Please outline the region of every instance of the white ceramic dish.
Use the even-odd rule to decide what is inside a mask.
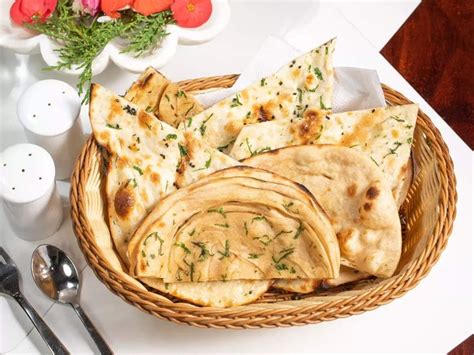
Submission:
[[[149,55],[137,58],[130,54],[120,53],[122,48],[119,40],[109,43],[94,61],[92,68],[94,75],[101,73],[111,60],[122,69],[137,73],[144,71],[149,66],[159,68],[165,65],[174,55],[179,44],[186,45],[194,45],[210,41],[220,33],[226,26],[230,18],[230,8],[227,0],[212,0],[213,10],[211,17],[204,25],[194,29],[183,28],[173,25],[168,26],[169,35],[165,39],[160,47]],[[11,22],[9,15],[9,10],[14,0],[0,0],[0,7],[0,46],[10,49],[18,53],[25,54],[40,52],[47,65],[56,65],[59,60],[58,54],[53,50],[59,47],[58,43],[41,34],[34,33]],[[79,74],[78,70],[64,70],[65,73],[74,74]]]

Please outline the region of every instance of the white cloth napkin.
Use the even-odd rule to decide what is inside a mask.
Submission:
[[[335,76],[334,89],[332,101],[332,107],[334,112],[341,112],[366,109],[385,106],[385,102],[383,92],[376,71],[364,69],[354,68],[339,67],[335,69]],[[302,53],[284,40],[274,36],[269,36],[255,56],[246,67],[232,88],[202,94],[197,96],[198,100],[207,107],[241,90],[250,84],[274,73],[281,67]],[[337,55],[337,47],[334,55]],[[315,43],[314,47],[320,44]]]

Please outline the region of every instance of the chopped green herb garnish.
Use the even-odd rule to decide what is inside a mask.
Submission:
[[[191,107],[186,111],[184,116],[186,117],[188,114],[194,107],[194,105],[195,107],[194,102]]]
[[[190,232],[188,234],[189,236],[193,236],[195,234],[196,228],[195,228]]]
[[[205,167],[206,169],[210,167],[211,165],[212,159],[212,155],[210,155],[209,158],[205,163]]]
[[[215,226],[219,226],[225,228],[229,228],[230,227],[228,223],[227,222],[224,224],[214,224]]]
[[[279,271],[286,270],[288,270],[288,266],[285,264],[280,262],[286,258],[293,253],[295,248],[293,247],[294,248],[283,249],[285,250],[280,251],[279,255],[276,259],[273,255],[272,258],[272,260],[276,269]]]
[[[396,154],[397,149],[402,145],[402,143],[397,141],[398,142],[394,142],[395,147],[393,148],[389,148],[389,153],[386,154],[382,159],[383,159],[388,156],[394,154]]]
[[[225,248],[223,252],[222,251],[218,251],[218,253],[222,256],[218,259],[221,260],[226,257],[229,257],[230,255],[230,244],[228,239],[227,241],[226,239],[224,248]]]
[[[328,48],[326,45],[325,50],[325,54],[328,55]]]
[[[186,247],[184,243],[180,242],[176,243],[175,242],[175,246],[177,246],[181,248],[185,253],[186,254],[191,254],[191,251]]]
[[[248,255],[248,259],[255,259],[259,258],[262,254],[257,254],[251,253],[249,254]]]
[[[261,87],[262,86],[265,86],[266,84],[266,79],[264,78],[262,78],[260,82]]]
[[[270,151],[271,149],[271,147],[266,147],[258,149],[254,151],[253,151],[248,139],[247,137],[245,140],[245,142],[247,146],[248,151],[249,149],[250,156],[254,156],[262,153],[266,151]]]
[[[191,118],[188,118],[188,122],[187,127],[189,128],[191,126],[193,119],[193,117],[189,117]]]
[[[189,275],[191,281],[194,281],[194,274],[195,270],[193,261],[190,265],[186,260],[183,260],[185,264],[190,268],[189,273],[185,273],[188,275]]]
[[[108,123],[106,123],[106,127],[114,129],[121,129],[121,128],[118,123],[114,125],[112,125]]]
[[[200,168],[193,171],[198,171],[208,169],[211,165],[212,159],[212,155],[210,155],[208,160],[205,162],[205,166],[202,168]]]
[[[242,103],[240,101],[239,94],[235,94],[237,95],[232,99],[232,102],[230,106],[231,108],[239,106],[242,106]]]
[[[221,214],[225,219],[226,217],[226,213],[222,207],[218,207],[220,208],[208,209],[207,212],[213,212]]]
[[[301,221],[300,220],[299,225],[294,236],[294,240],[295,239],[299,238],[303,231],[304,231],[304,227]]]
[[[207,248],[207,244],[204,242],[200,241],[194,242],[196,241],[192,241],[192,244],[196,246],[201,249],[199,257],[200,260],[204,260],[208,258],[209,256],[213,256],[215,254],[211,254]]]
[[[227,274],[222,274],[221,276],[221,280],[224,282],[228,281],[227,280]]]
[[[324,81],[322,74],[322,73],[318,67],[315,67],[314,69],[314,73],[318,79],[322,81],[323,79]]]
[[[204,136],[206,131],[206,124],[213,115],[213,113],[211,113],[203,122],[200,127],[200,130],[201,136]]]
[[[256,216],[258,217],[254,217],[252,220],[252,222],[255,221],[259,221],[264,220],[269,223],[270,223],[265,216]]]
[[[380,166],[371,155],[370,158],[378,167]]]
[[[267,235],[264,235],[260,237],[254,237],[253,240],[257,240],[262,244],[266,246],[270,244],[271,243],[273,239],[271,238]]]
[[[187,97],[184,91],[181,90],[177,92],[176,96],[179,97]]]
[[[405,120],[399,118],[399,116],[395,116],[393,115],[389,117],[389,118],[394,120],[398,122],[405,122]]]
[[[169,134],[166,136],[166,140],[173,140],[177,139],[177,135],[175,134]]]
[[[302,102],[302,98],[303,92],[300,88],[297,88],[298,96],[298,101],[301,105]]]
[[[321,137],[323,129],[325,128],[323,127],[325,126],[321,125],[318,133],[315,138],[315,140],[317,140]]]
[[[323,110],[329,110],[332,108],[330,107],[326,107],[323,101],[322,94],[320,97],[320,108]]]
[[[231,141],[224,146],[218,147],[217,149],[222,152],[223,151],[229,147],[229,146],[235,142],[235,139],[232,139]]]
[[[146,257],[146,254],[142,249],[141,253],[142,257]]]
[[[134,169],[141,175],[143,175],[143,172],[141,168],[137,166],[133,166],[133,170]]]
[[[245,235],[248,236],[248,229],[247,222],[244,222],[244,227]]]
[[[164,254],[162,250],[163,245],[164,241],[165,240],[161,239],[157,232],[155,232],[155,240],[158,240],[160,242],[159,251],[158,251],[160,256],[163,256]]]
[[[407,143],[410,144],[411,144],[413,140],[411,137],[407,139]]]
[[[188,152],[185,146],[184,146],[179,143],[178,142],[179,152],[180,150],[180,155],[181,157],[186,156],[187,156]]]
[[[283,230],[281,231],[275,235],[276,236],[272,239],[275,239],[281,235],[284,234],[288,234],[292,233],[292,230],[288,231]]]
[[[283,204],[283,206],[287,212],[298,213],[300,212],[298,210],[294,211],[291,210],[291,207],[294,206],[294,202],[290,202],[287,204]]]
[[[151,106],[147,106],[145,111],[149,113],[153,111],[153,108]]]

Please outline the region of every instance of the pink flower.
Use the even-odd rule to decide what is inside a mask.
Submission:
[[[100,9],[100,0],[74,0],[72,6],[73,10],[78,13],[86,13],[93,16],[97,14],[97,13]]]

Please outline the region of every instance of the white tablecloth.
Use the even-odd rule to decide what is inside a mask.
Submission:
[[[404,351],[447,352],[472,333],[472,211],[472,152],[400,75],[378,52],[417,5],[417,1],[381,3],[360,3],[312,4],[288,1],[284,2],[232,2],[232,19],[224,33],[210,43],[191,47],[180,47],[174,60],[162,70],[172,80],[240,72],[269,34],[282,36],[305,49],[308,42],[298,31],[298,27],[311,24],[312,30],[306,33],[314,46],[333,36],[338,37],[335,59],[335,66],[352,66],[376,69],[382,81],[419,103],[422,110],[430,116],[441,131],[450,149],[455,165],[459,193],[458,212],[451,238],[445,251],[427,278],[405,296],[387,305],[361,315],[311,326],[277,329],[240,331],[200,329],[159,320],[127,304],[107,290],[97,279],[85,262],[77,247],[69,216],[57,234],[43,242],[57,245],[70,253],[83,271],[82,305],[116,353],[253,352],[363,352]],[[1,243],[18,264],[22,274],[24,292],[46,321],[71,351],[85,353],[95,352],[95,348],[73,311],[68,307],[48,301],[34,285],[29,270],[30,255],[37,243],[25,242],[15,236],[0,211]],[[75,84],[72,78],[59,74],[44,73],[40,69],[45,65],[38,55],[23,57],[1,49],[1,66],[0,70],[1,150],[12,144],[26,141],[16,117],[15,103],[22,90],[36,80],[53,77]],[[47,349],[27,318],[12,300],[0,296],[0,352],[23,353],[46,353]],[[105,72],[96,77],[95,81],[122,93],[135,78],[134,74],[124,73],[112,64]],[[68,183],[59,182],[68,215]],[[87,117],[83,114],[84,123],[88,129]]]

